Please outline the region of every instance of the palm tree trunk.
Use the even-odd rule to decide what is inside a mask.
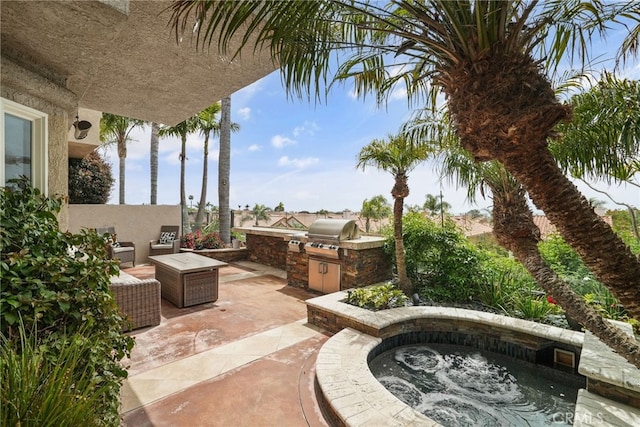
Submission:
[[[463,147],[472,154],[476,160],[498,160],[523,186],[536,206],[544,212],[568,244],[574,248],[597,278],[617,297],[631,316],[640,321],[640,261],[604,221],[597,216],[587,201],[563,174],[548,149],[547,139],[553,135],[556,124],[571,117],[571,109],[558,101],[549,81],[535,61],[525,54],[519,55],[510,54],[504,57],[486,58],[479,64],[462,62],[446,71],[450,77],[444,88],[448,98],[449,110],[454,120]]]
[[[538,208],[543,210],[551,222],[563,237],[580,255],[588,267],[594,274],[613,294],[620,302],[631,316],[640,321],[640,261],[604,221],[591,208],[588,201],[562,173],[549,151],[545,149],[528,155],[506,156],[503,162],[507,168],[526,189],[532,200]]]
[[[200,199],[196,216],[194,222],[194,230],[200,230],[202,227],[202,225],[206,203],[207,186],[208,176],[208,156],[209,136],[209,132],[205,136],[204,145],[203,166],[203,170],[201,192]]]
[[[181,136],[181,149],[180,160],[181,164],[180,175],[180,201],[182,221],[182,233],[184,234],[190,232],[190,229],[188,213],[186,201],[185,178],[186,158],[186,133]]]
[[[395,248],[396,264],[398,279],[398,288],[403,291],[406,295],[411,296],[413,292],[413,287],[411,282],[407,275],[406,268],[405,254],[403,238],[403,229],[402,224],[403,208],[404,198],[396,198],[394,201],[394,232]]]
[[[522,188],[507,195],[502,192],[500,188],[492,186],[493,198],[494,232],[499,243],[512,252],[517,259],[524,265],[540,286],[560,304],[566,313],[589,330],[604,343],[616,351],[640,369],[640,347],[636,341],[604,319],[565,283],[557,276],[541,256],[537,245],[540,233],[533,221],[532,214],[526,202]]]
[[[150,154],[150,205],[157,205],[157,190],[158,168],[159,134],[158,136],[159,124],[154,122],[151,125]]]
[[[229,204],[230,184],[230,145],[231,123],[230,113],[231,109],[231,99],[227,97],[221,100],[220,139],[220,144],[218,170],[219,225],[219,233],[223,242],[230,243],[230,208]]]
[[[403,236],[403,225],[402,227],[404,200],[409,194],[409,190],[407,182],[407,176],[404,174],[399,174],[395,176],[394,186],[392,189],[391,194],[394,199],[393,214],[394,232],[395,248],[396,264],[398,279],[398,286],[407,296],[411,296],[413,292],[413,286],[407,274],[406,267],[405,254]]]
[[[126,157],[119,157],[119,204],[125,204],[125,173]]]

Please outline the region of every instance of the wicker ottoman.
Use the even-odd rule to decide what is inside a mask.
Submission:
[[[160,324],[161,318],[161,286],[159,281],[155,279],[138,279],[121,271],[119,276],[112,277],[110,288],[114,296],[115,301],[123,314],[132,324],[131,329],[135,329],[150,326],[154,326]]]
[[[149,256],[151,263],[155,265],[155,277],[161,284],[162,297],[179,307],[185,307],[208,302],[215,302],[218,298],[218,268],[228,265],[223,262],[192,253],[178,253],[169,255]]]

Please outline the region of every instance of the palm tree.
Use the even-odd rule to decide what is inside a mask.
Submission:
[[[134,119],[103,112],[100,123],[100,141],[107,144],[117,144],[117,148],[119,160],[119,204],[125,204],[125,174],[127,150],[127,142],[131,141],[130,136],[131,131],[137,127],[141,127],[146,123],[142,120]]]
[[[158,132],[160,127],[158,123],[152,121],[151,126],[150,151],[150,183],[151,187],[150,192],[150,205],[157,205],[157,189],[158,167],[159,138]]]
[[[392,212],[391,207],[383,195],[378,195],[363,201],[360,215],[365,218],[365,232],[370,233],[370,220],[374,220],[378,221],[391,215]]]
[[[640,159],[637,154],[640,150],[640,82],[617,78],[610,74],[604,74],[600,80],[588,90],[572,96],[571,101],[573,108],[573,123],[559,125],[559,130],[563,135],[562,140],[552,143],[550,149],[564,171],[581,180],[595,191],[606,196],[613,202],[626,207],[630,214],[635,234],[640,239],[634,207],[629,204],[615,200],[606,192],[593,187],[585,178],[603,181],[608,184],[621,184],[640,186],[635,179],[640,170]],[[600,201],[597,207],[592,199],[588,201],[592,208],[603,207],[605,202]]]
[[[230,169],[231,131],[238,131],[239,125],[231,122],[231,101],[230,97],[222,98],[221,105],[220,142],[218,173],[218,194],[220,234],[222,240],[226,243],[230,243],[231,239],[230,230],[230,224],[231,220],[229,203],[230,191]]]
[[[425,196],[426,200],[422,208],[432,215],[439,214],[446,212],[452,207],[449,203],[442,200],[442,196],[436,196],[429,194]]]
[[[199,230],[202,226],[202,222],[204,218],[206,202],[208,175],[208,155],[209,139],[211,135],[220,135],[219,172],[219,201],[221,206],[225,199],[228,213],[229,187],[229,175],[230,149],[228,145],[224,143],[223,132],[223,123],[225,103],[215,103],[198,114],[197,128],[204,137],[204,154],[202,183],[200,199],[196,216],[194,222],[194,229]],[[225,243],[230,243],[230,233],[229,226],[230,218],[227,213],[226,230],[227,239],[222,238],[222,214],[219,219],[220,223],[220,236]],[[239,125],[236,123],[228,123],[229,130],[235,131],[239,130]],[[222,118],[218,121],[218,115],[222,110]],[[220,193],[227,193],[224,198]]]
[[[253,208],[251,209],[250,213],[255,221],[255,226],[259,226],[259,221],[262,220],[267,221],[270,217],[268,212],[268,208],[264,205],[260,204],[255,204]]]
[[[640,24],[640,4],[574,0],[514,1],[455,0],[393,1],[386,6],[374,1],[256,2],[249,0],[229,2],[177,0],[173,4],[172,24],[180,38],[194,18],[199,24],[195,36],[198,47],[217,39],[221,53],[230,53],[232,34],[246,35],[234,55],[254,39],[256,48],[270,47],[289,91],[300,96],[321,96],[320,85],[327,81],[337,51],[346,56],[333,79],[352,79],[358,94],[374,93],[383,102],[400,83],[405,83],[409,100],[434,107],[441,93],[445,93],[447,106],[462,146],[478,161],[498,160],[520,182],[538,208],[542,209],[564,238],[580,255],[598,279],[610,289],[634,318],[640,320],[640,262],[602,219],[595,214],[584,197],[562,172],[548,148],[547,139],[556,136],[555,125],[571,118],[571,109],[556,98],[542,61],[553,71],[567,55],[588,62],[588,41],[610,27],[626,28],[623,18]],[[637,51],[636,26],[623,46],[623,52]]]
[[[205,208],[207,203],[206,199],[208,178],[208,168],[209,140],[210,136],[219,134],[220,129],[217,117],[220,110],[220,104],[216,103],[199,112],[196,127],[204,137],[203,150],[203,167],[201,193],[197,211],[194,221],[194,230],[201,230]]]
[[[160,137],[175,136],[180,137],[181,141],[181,152],[179,156],[181,164],[180,177],[180,201],[182,221],[182,230],[183,234],[190,232],[190,227],[187,204],[186,201],[185,178],[186,158],[186,143],[187,135],[196,131],[197,127],[198,115],[188,118],[188,119],[173,126],[161,126],[158,132]]]
[[[593,332],[604,342],[636,365],[640,364],[640,347],[635,341],[630,339],[616,327],[605,321],[600,314],[581,297],[575,293],[569,285],[558,277],[541,255],[537,245],[540,240],[540,231],[534,223],[532,214],[525,197],[526,193],[523,188],[501,164],[495,161],[478,164],[473,161],[468,154],[453,146],[445,150],[442,174],[450,179],[467,188],[467,198],[473,202],[478,191],[484,196],[489,188],[493,204],[493,232],[498,243],[513,253],[518,260],[524,265],[539,285],[561,305],[568,315]]]
[[[391,194],[394,200],[393,213],[395,252],[396,264],[398,279],[398,286],[406,295],[412,295],[413,287],[406,271],[402,226],[404,200],[409,195],[408,174],[419,164],[427,159],[430,153],[427,145],[423,143],[414,143],[401,134],[395,136],[390,134],[386,140],[374,140],[360,150],[356,167],[365,170],[367,166],[372,166],[390,173],[394,176],[395,181]]]

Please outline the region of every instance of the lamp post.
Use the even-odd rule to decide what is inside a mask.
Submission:
[[[188,197],[190,201],[190,208],[192,208],[192,205],[194,197],[193,195],[189,195]]]

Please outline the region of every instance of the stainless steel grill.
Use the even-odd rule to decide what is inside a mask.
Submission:
[[[305,250],[308,254],[328,258],[339,259],[340,241],[358,239],[360,236],[358,227],[354,220],[332,219],[320,219],[313,222],[310,226],[307,235],[308,241],[305,245]]]
[[[336,243],[343,240],[349,240],[358,239],[360,236],[359,230],[354,220],[334,219],[318,219],[310,225],[307,235],[309,241],[318,241],[326,243]]]

